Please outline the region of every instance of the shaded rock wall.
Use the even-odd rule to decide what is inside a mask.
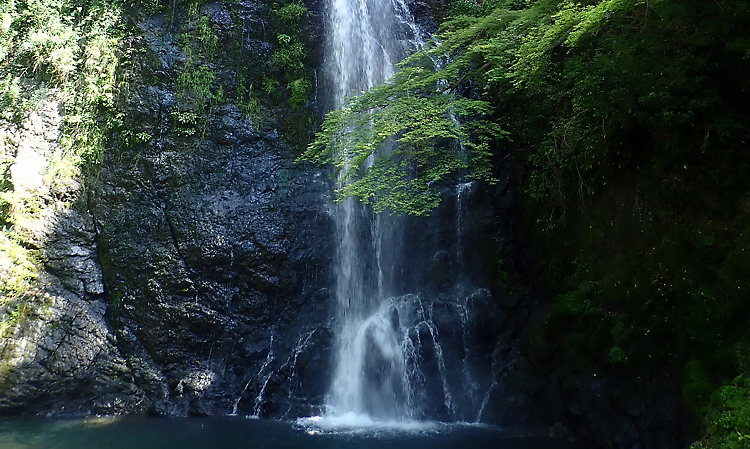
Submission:
[[[260,119],[241,110],[230,96],[238,89],[235,57],[248,66],[267,60],[273,49],[266,34],[268,7],[261,2],[244,2],[207,4],[201,12],[209,18],[219,42],[233,42],[236,47],[231,53],[222,47],[215,59],[205,62],[231,100],[205,112],[205,128],[192,136],[180,133],[177,119],[179,88],[176,81],[184,69],[185,55],[174,39],[191,21],[178,17],[171,21],[156,15],[139,24],[145,53],[157,56],[145,70],[159,80],[155,84],[145,75],[135,81],[125,107],[134,126],[154,137],[144,144],[115,147],[105,160],[91,199],[109,304],[107,318],[117,334],[118,347],[134,373],[135,383],[148,393],[148,408],[155,414],[260,414],[279,417],[310,413],[309,404],[320,404],[326,389],[330,331],[326,328],[331,245],[329,178],[319,170],[294,163],[294,151],[278,131],[285,109],[266,110]]]

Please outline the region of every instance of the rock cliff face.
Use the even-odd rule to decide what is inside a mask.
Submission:
[[[40,106],[18,126],[8,123],[0,131],[3,155],[10,160],[11,181],[18,203],[35,210],[15,223],[15,232],[28,248],[36,252],[41,271],[33,274],[38,288],[26,293],[28,297],[23,300],[10,297],[2,303],[4,320],[0,340],[0,410],[4,413],[87,413],[91,412],[118,413],[132,409],[145,399],[143,391],[132,383],[130,370],[119,353],[115,336],[105,318],[107,307],[96,245],[96,230],[79,182],[72,179],[59,183],[49,174],[60,167],[61,93],[50,88],[40,100]],[[18,273],[19,268],[32,261],[20,262],[30,253],[3,236],[3,250],[0,254],[0,274],[8,283],[31,277],[32,271]]]
[[[42,289],[21,320],[0,339],[0,413],[24,414],[123,413],[148,411],[157,415],[252,414],[277,418],[317,414],[329,386],[333,354],[332,271],[333,236],[331,183],[327,172],[295,163],[295,151],[286,131],[297,114],[281,101],[257,114],[237,98],[241,65],[262,73],[276,49],[269,26],[271,10],[263,0],[206,3],[201,10],[220,45],[212,58],[201,61],[215,76],[214,94],[220,89],[228,96],[205,110],[200,123],[186,123],[180,81],[191,58],[179,36],[198,27],[185,17],[157,15],[137,21],[135,71],[119,108],[126,114],[130,135],[148,136],[135,142],[117,134],[97,174],[83,190],[79,182],[52,186],[43,176],[57,149],[60,125],[59,102],[52,91],[39,114],[34,114],[23,128],[4,130],[4,153],[14,157],[16,189],[44,197],[38,219],[28,230],[43,256]],[[401,295],[418,295],[429,304],[431,326],[423,327],[425,389],[440,393],[423,398],[433,417],[509,424],[565,421],[576,433],[607,447],[675,447],[680,444],[671,435],[681,408],[672,394],[648,393],[645,400],[632,400],[613,377],[592,381],[586,370],[573,370],[556,358],[556,347],[537,338],[539,309],[516,226],[511,164],[499,164],[497,177],[505,181],[491,187],[458,179],[443,189],[444,204],[428,219],[403,219],[403,241],[393,244],[411,258],[398,272]],[[309,52],[306,64],[313,74],[322,61],[324,2],[310,2],[302,25]],[[432,25],[429,6],[415,1],[412,9],[421,24]],[[307,106],[320,114],[327,107],[314,84]],[[441,358],[459,362],[443,366],[435,355],[436,334],[441,342]],[[652,409],[661,410],[673,420],[653,416]],[[657,408],[650,398],[669,398]],[[619,388],[618,396],[610,400],[607,391]],[[451,404],[443,397],[451,389]]]
[[[320,404],[327,387],[325,370],[329,361],[328,294],[331,246],[330,185],[324,172],[294,163],[294,151],[277,131],[281,120],[270,117],[261,125],[231,101],[206,113],[204,130],[192,136],[180,135],[175,117],[178,78],[185,69],[185,52],[174,43],[174,27],[189,26],[178,18],[169,23],[160,15],[140,23],[146,53],[159,56],[151,69],[160,82],[149,86],[142,78],[136,81],[128,104],[129,120],[155,136],[144,145],[115,147],[107,157],[91,197],[91,211],[98,228],[98,245],[109,303],[107,318],[117,334],[118,348],[132,370],[134,383],[145,391],[149,399],[145,405],[155,414],[197,415],[238,413],[280,417],[311,413],[309,404]],[[232,41],[239,33],[244,37],[237,52],[247,65],[268,59],[270,47],[264,40],[263,20],[269,9],[261,3],[244,1],[233,4],[209,3],[203,11],[210,19],[219,42]],[[238,79],[228,53],[221,50],[213,61],[207,62],[225,92],[236,92]]]
[[[14,192],[42,198],[40,217],[28,226],[29,239],[43,254],[39,297],[24,306],[17,324],[3,330],[0,409],[5,413],[118,413],[150,410],[153,414],[192,415],[240,413],[279,417],[313,413],[309,404],[320,404],[328,386],[325,371],[329,362],[328,295],[331,244],[330,185],[326,173],[295,163],[295,152],[278,128],[292,113],[282,105],[251,116],[233,96],[241,82],[235,67],[267,64],[274,49],[268,27],[270,7],[261,2],[244,1],[203,5],[199,15],[208,18],[209,36],[222,44],[213,59],[199,62],[216,76],[212,91],[226,90],[230,97],[204,110],[199,124],[179,122],[180,75],[188,71],[189,47],[177,43],[179,35],[195,31],[198,21],[182,16],[156,15],[133,24],[139,27],[131,44],[140,46],[126,95],[120,105],[132,134],[149,135],[133,144],[116,135],[98,174],[90,179],[85,190],[73,179],[66,185],[50,185],[45,176],[60,151],[61,104],[54,96],[19,129],[3,130],[3,153],[12,158]],[[315,27],[313,12],[305,26]]]

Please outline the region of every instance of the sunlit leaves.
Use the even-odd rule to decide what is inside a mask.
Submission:
[[[493,110],[487,102],[459,97],[446,93],[444,84],[433,78],[432,71],[419,66],[406,66],[391,81],[350,100],[344,107],[328,115],[317,137],[301,158],[320,163],[331,162],[336,169],[341,187],[337,191],[338,199],[355,196],[379,212],[387,209],[396,214],[426,215],[439,204],[440,199],[436,190],[438,183],[450,174],[465,171],[472,176],[492,182],[490,163],[491,140],[505,135],[500,127],[485,119]]]

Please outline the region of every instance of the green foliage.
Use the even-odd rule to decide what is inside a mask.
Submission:
[[[20,56],[31,60],[34,70],[42,69],[50,73],[59,82],[65,83],[78,66],[78,57],[81,50],[78,45],[79,33],[56,12],[54,6],[62,7],[62,5],[53,5],[37,0],[27,2],[28,9],[22,11],[17,20],[21,23],[25,22],[31,24],[20,48]]]
[[[289,103],[293,110],[297,110],[306,105],[312,90],[312,84],[305,78],[300,78],[293,81],[287,85],[287,90],[289,94]]]
[[[4,119],[19,124],[30,110],[34,109],[37,104],[37,99],[32,95],[25,94],[20,77],[7,72],[4,79],[0,79],[0,110],[2,111]]]
[[[206,4],[212,0],[186,0],[182,7],[185,10],[188,17],[191,18],[198,16],[201,7]]]
[[[615,364],[621,364],[626,363],[628,359],[625,351],[621,348],[616,346],[609,350],[609,359],[610,363]]]
[[[33,252],[21,245],[17,236],[6,228],[0,231],[0,338],[7,338],[13,327],[26,318],[32,310],[29,306],[29,302],[32,298],[39,271],[39,263]],[[0,199],[0,204],[4,200]]]
[[[178,93],[178,97],[181,102],[188,103],[191,107],[200,112],[204,112],[209,104],[214,100],[215,95],[212,91],[215,81],[215,73],[206,65],[202,65],[196,68],[189,67],[182,71],[177,80]]]
[[[410,71],[409,76],[428,82],[446,81],[451,91],[459,91],[462,85],[478,83],[486,88],[488,104],[499,103],[514,113],[500,119],[513,134],[528,147],[524,166],[527,192],[530,199],[554,208],[553,219],[563,218],[573,202],[581,205],[604,186],[611,171],[640,165],[634,158],[643,146],[657,143],[668,151],[663,154],[669,157],[679,154],[686,138],[695,139],[698,130],[685,132],[684,126],[694,127],[696,119],[710,111],[716,115],[704,125],[736,142],[748,130],[723,109],[717,107],[717,89],[708,87],[706,54],[716,48],[721,39],[733,43],[737,56],[744,56],[745,47],[726,37],[735,31],[719,25],[728,19],[739,26],[748,17],[744,10],[711,6],[683,6],[681,2],[660,1],[647,4],[639,0],[610,0],[581,4],[550,0],[542,0],[523,5],[507,1],[474,3],[469,1],[452,2],[454,17],[443,24],[439,44],[410,58],[411,64],[422,67],[422,72]],[[638,136],[638,130],[645,125],[673,129],[665,134],[673,142],[644,142],[652,138],[650,133]],[[424,57],[440,58],[451,57],[436,74]],[[670,39],[684,25],[695,31],[693,39]],[[692,17],[710,17],[715,21],[706,26]],[[724,48],[721,58],[732,56]]]
[[[178,42],[182,48],[185,55],[185,63],[181,72],[176,81],[178,105],[172,115],[176,122],[176,132],[183,137],[198,135],[204,140],[207,130],[207,123],[205,117],[214,107],[224,104],[227,100],[222,86],[216,84],[216,75],[212,66],[219,45],[218,38],[208,17],[204,16],[196,17],[200,2],[193,2],[187,5],[189,18],[188,28],[179,35]]]
[[[735,358],[735,362],[737,369],[741,372],[750,373],[750,342],[743,340],[741,340],[734,344]]]
[[[431,77],[423,78],[424,69],[419,66],[403,67],[392,80],[348,101],[344,107],[328,114],[316,138],[301,157],[319,164],[333,162],[342,186],[336,191],[339,201],[348,196],[355,196],[378,212],[388,209],[393,213],[402,214],[426,215],[440,203],[435,183],[458,171],[470,168],[475,177],[492,182],[490,162],[490,146],[493,141],[504,136],[505,132],[496,124],[486,119],[492,110],[486,102],[448,95],[442,92],[444,88]],[[368,157],[377,156],[373,164],[368,166]],[[391,145],[391,151],[383,151],[384,145]]]
[[[253,85],[251,82],[246,88],[246,82],[244,77],[240,76],[237,82],[236,103],[241,110],[251,118],[257,121],[261,116],[261,107],[258,95],[253,89]]]
[[[0,255],[10,263],[4,265],[0,272],[3,276],[0,276],[0,306],[9,298],[16,298],[25,294],[31,287],[38,274],[37,262],[32,254],[15,240],[13,235],[6,231],[0,232]]]
[[[650,214],[643,214],[641,222],[633,219],[631,209],[619,210],[625,196],[615,198],[604,197],[590,205],[587,216],[580,218],[585,227],[571,220],[566,227],[559,227],[543,250],[557,254],[587,254],[588,262],[574,264],[560,274],[567,284],[555,286],[553,291],[559,294],[555,301],[553,322],[564,323],[558,328],[578,336],[565,346],[572,358],[584,357],[620,366],[638,377],[671,375],[681,379],[683,398],[697,425],[705,414],[712,393],[724,379],[731,378],[746,365],[743,348],[749,313],[747,302],[749,251],[747,221],[702,221],[687,215],[678,225],[650,224]],[[616,349],[627,357],[627,364],[619,364]]]
[[[438,44],[407,59],[394,79],[395,88],[389,89],[373,103],[408,101],[410,95],[423,96],[429,100],[411,104],[433,118],[448,112],[433,105],[449,91],[455,92],[466,83],[479,82],[491,93],[512,102],[543,92],[549,96],[545,81],[550,70],[551,56],[559,47],[575,48],[600,31],[614,13],[637,7],[637,3],[620,0],[613,0],[587,6],[551,1],[538,2],[528,9],[515,9],[505,2],[478,5],[470,2],[453,2],[455,18],[443,24]],[[600,146],[597,138],[584,134],[586,126],[575,113],[571,119],[553,119],[550,130],[532,130],[542,138],[528,158],[533,170],[528,188],[532,198],[541,199],[551,194],[564,206],[566,193],[560,177],[568,170],[584,173],[595,165],[596,159],[591,157]],[[489,167],[483,162],[489,160],[490,148],[487,143],[492,138],[500,137],[502,133],[495,122],[487,120],[460,140],[464,146],[477,145],[467,152],[475,163],[470,168],[479,179],[487,179]],[[380,179],[383,185],[403,185],[406,179],[411,179],[410,164],[399,161],[402,170],[397,170],[392,163],[388,170],[381,170],[380,176],[393,175],[388,179]],[[342,195],[353,194],[369,201],[376,197],[374,182],[364,182],[369,188],[349,187],[341,191]],[[493,110],[490,97],[483,100],[473,100],[474,115],[489,116]],[[409,209],[424,214],[439,203],[434,197],[428,200],[422,195],[416,195],[418,206]],[[446,138],[443,131],[429,129],[430,123],[425,123],[424,136],[436,142]],[[330,122],[319,135],[320,141],[341,149],[346,145],[330,141]],[[468,164],[454,158],[440,178],[451,172],[467,168]],[[451,58],[437,70],[432,69],[432,59],[442,59],[448,54]],[[360,157],[352,165],[354,171],[362,170]],[[585,148],[578,155],[570,145]],[[382,130],[377,130],[371,141],[376,142]],[[375,111],[362,111],[366,116],[376,116]],[[388,138],[404,130],[392,129]],[[446,150],[436,151],[441,145],[431,145],[437,154]],[[435,161],[442,164],[446,158],[436,157]],[[321,151],[321,145],[315,144],[314,151]],[[383,109],[399,107],[391,105]]]
[[[71,100],[66,106],[66,126],[64,130],[63,142],[72,154],[88,165],[97,165],[101,162],[109,132],[118,125],[114,118],[116,107],[116,98],[121,87],[117,75],[118,67],[123,56],[120,51],[120,43],[125,34],[119,11],[106,4],[97,4],[85,19],[91,22],[91,27],[87,30],[86,41],[81,57],[81,65],[76,73],[78,78],[77,83],[66,85]]]
[[[48,1],[33,0],[22,2],[8,1],[0,5],[2,16],[0,74],[3,93],[0,102],[4,115],[19,123],[37,102],[39,90],[27,93],[22,78],[27,77],[25,83],[36,86],[48,82],[62,88],[67,98],[65,109],[66,124],[62,141],[71,158],[85,164],[94,164],[100,160],[107,130],[111,127],[104,117],[113,109],[117,85],[116,72],[121,56],[120,41],[124,35],[119,3],[95,1]],[[33,75],[37,80],[29,79]]]
[[[279,99],[282,86],[286,87],[286,98],[295,115],[286,119],[287,136],[296,137],[292,140],[299,140],[306,133],[301,133],[300,129],[307,126],[311,118],[311,112],[305,108],[308,102],[312,87],[309,70],[305,66],[307,51],[302,34],[302,22],[308,11],[302,2],[293,1],[286,4],[276,4],[273,9],[273,15],[276,20],[272,21],[276,32],[277,48],[270,58],[272,72],[270,76],[264,75],[262,83],[262,90],[272,99]]]
[[[732,449],[744,449],[750,446],[750,377],[745,373],[736,378],[729,384],[719,389],[712,399],[711,408],[707,415],[706,433],[703,439],[691,445],[691,449],[707,449],[711,448]]]
[[[560,295],[555,305],[562,313],[562,311],[570,313],[576,316],[582,316],[593,310],[594,306],[591,299],[591,293],[596,287],[595,283],[588,281],[583,281],[573,290],[571,290],[564,294]]]
[[[177,124],[176,131],[180,136],[192,136],[196,134],[201,124],[200,116],[196,113],[187,111],[173,111],[171,114]]]
[[[198,21],[197,27],[198,33],[198,39],[205,53],[206,59],[212,60],[216,54],[218,46],[218,38],[214,31],[212,24],[207,16],[201,16]]]
[[[487,13],[490,2],[475,2],[471,0],[459,0],[451,2],[449,13],[453,17],[466,16],[473,17],[478,17]]]
[[[62,141],[69,158],[78,161],[75,165],[94,165],[101,159],[107,132],[116,125],[111,119],[119,82],[115,73],[123,56],[120,43],[126,33],[121,18],[121,2],[70,0],[43,1],[39,0],[1,2],[2,26],[0,33],[0,82],[3,91],[0,102],[4,115],[19,123],[29,110],[35,107],[42,92],[37,88],[51,83],[62,89],[65,95],[65,124]],[[23,84],[37,87],[28,89]]]
[[[302,19],[308,12],[307,8],[301,3],[291,3],[274,10],[275,14],[284,25],[291,28],[297,27]]]
[[[560,0],[502,0],[481,2],[455,0],[446,7],[452,16],[442,24],[437,44],[408,58],[391,83],[355,99],[330,115],[304,157],[319,163],[333,162],[345,182],[338,195],[357,195],[367,202],[390,201],[400,212],[421,213],[439,203],[427,193],[431,184],[411,185],[433,166],[463,171],[485,166],[471,163],[472,148],[445,157],[458,133],[439,123],[447,102],[464,93],[479,112],[466,115],[492,124],[497,132],[475,129],[459,137],[465,146],[483,135],[492,140],[506,130],[512,140],[483,148],[485,156],[493,149],[511,153],[519,176],[525,209],[548,295],[556,297],[550,320],[571,363],[593,358],[597,364],[634,378],[681,378],[685,401],[694,417],[704,416],[713,390],[746,369],[746,352],[740,351],[750,320],[747,292],[750,288],[750,187],[750,158],[746,150],[750,135],[750,44],[742,30],[750,29],[750,7],[732,1],[696,2],[685,0],[597,0],[578,3]],[[722,414],[736,438],[722,446],[713,439],[708,447],[747,447],[741,420]],[[406,156],[380,148],[416,131],[425,139],[407,143]],[[400,188],[412,200],[407,205],[396,193]],[[376,158],[371,168],[364,166],[371,155]],[[443,60],[436,70],[429,58]]]
[[[275,79],[270,77],[264,76],[262,80],[263,91],[269,96],[271,97],[275,96],[278,92],[280,85],[279,81]]]
[[[277,38],[279,45],[279,49],[273,54],[271,59],[274,65],[289,74],[295,74],[303,69],[303,61],[305,57],[305,49],[302,43],[286,34],[279,34]]]

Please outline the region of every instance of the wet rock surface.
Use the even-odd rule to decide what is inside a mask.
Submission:
[[[157,15],[140,24],[149,53],[160,55],[151,69],[162,81],[152,86],[137,80],[127,108],[133,122],[155,137],[143,145],[114,148],[105,161],[91,196],[91,210],[97,225],[99,247],[110,306],[106,317],[116,332],[119,347],[139,387],[148,393],[147,409],[154,415],[260,414],[273,417],[296,416],[323,400],[331,332],[327,329],[330,276],[331,224],[327,210],[331,202],[329,177],[320,170],[296,163],[293,148],[281,137],[273,116],[260,123],[230,102],[206,114],[203,135],[185,136],[174,116],[179,88],[176,84],[185,57],[174,42],[169,23]],[[268,10],[262,2],[241,2],[234,4],[210,3],[201,11],[210,19],[219,42],[232,41],[240,30],[244,37],[238,54],[249,63],[269,59],[270,44],[264,42],[263,22]],[[237,91],[232,56],[227,51],[209,65],[227,93]]]
[[[15,251],[28,251],[38,258],[38,272],[34,272],[36,289],[26,292],[23,298],[6,297],[2,303],[2,337],[0,341],[0,414],[55,413],[78,414],[103,413],[111,414],[138,409],[145,398],[144,392],[133,383],[131,371],[118,351],[115,336],[105,319],[107,307],[104,297],[104,285],[96,247],[96,230],[79,182],[74,179],[59,182],[46,174],[56,168],[53,161],[63,151],[59,141],[62,124],[60,92],[51,88],[42,96],[39,108],[31,112],[20,126],[5,122],[2,131],[3,155],[12,159],[10,170],[13,192],[26,207],[33,207],[36,212],[20,219],[14,226],[15,235],[24,244]],[[17,275],[11,271],[18,262],[4,259],[19,256],[5,249],[0,255],[0,273],[7,282]]]
[[[205,136],[180,135],[174,115],[178,94],[176,83],[186,57],[176,41],[173,22],[156,15],[138,24],[149,59],[149,78],[135,79],[125,107],[136,131],[148,132],[152,139],[129,147],[116,140],[90,190],[82,197],[80,185],[46,186],[41,171],[30,170],[53,155],[61,121],[52,112],[32,118],[25,128],[5,131],[15,149],[14,184],[29,191],[48,188],[50,197],[73,199],[67,209],[48,212],[49,224],[31,229],[44,251],[44,286],[26,324],[12,329],[12,337],[0,340],[3,375],[0,384],[0,410],[4,413],[122,413],[146,411],[155,416],[236,414],[281,418],[319,414],[330,384],[336,324],[332,310],[332,191],[328,172],[295,163],[295,154],[273,117],[261,125],[230,101],[208,114]],[[420,343],[424,416],[508,425],[543,423],[607,448],[680,448],[681,402],[673,390],[633,385],[593,367],[572,369],[560,358],[559,347],[529,337],[539,330],[535,319],[543,315],[526,262],[513,193],[511,164],[499,166],[497,185],[489,186],[459,178],[444,186],[442,206],[429,219],[399,219],[401,240],[391,242],[393,250],[410,256],[407,264],[394,265],[395,254],[384,253],[384,266],[398,282],[393,298],[421,302],[423,317],[408,330]],[[221,42],[238,43],[245,64],[268,60],[274,48],[265,34],[269,9],[261,0],[205,4],[204,8]],[[321,66],[325,3],[311,1],[303,32],[311,44],[308,65]],[[236,76],[228,62],[236,56],[224,50],[211,65],[226,92],[237,91]],[[435,26],[426,3],[410,2],[410,10],[426,29]],[[310,103],[319,114],[328,106],[317,98],[317,85]]]

